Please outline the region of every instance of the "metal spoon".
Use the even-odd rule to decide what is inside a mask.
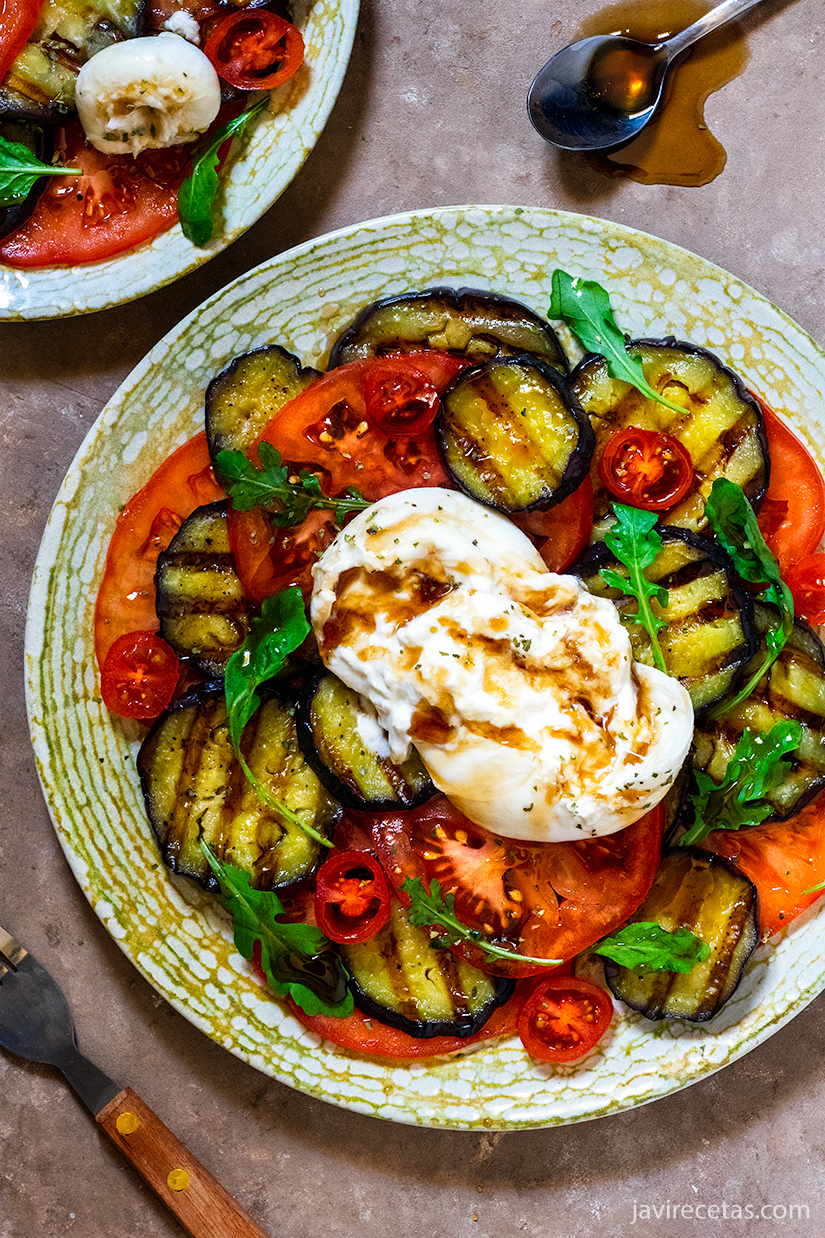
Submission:
[[[612,148],[635,137],[653,116],[660,103],[666,74],[673,59],[702,37],[756,5],[761,0],[726,0],[680,33],[653,45],[618,34],[594,36],[575,42],[555,54],[536,75],[528,95],[528,111],[532,124],[545,140],[566,150],[598,150]]]

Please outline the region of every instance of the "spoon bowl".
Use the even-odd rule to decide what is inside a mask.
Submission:
[[[576,42],[556,53],[536,75],[529,90],[527,104],[531,122],[545,140],[565,150],[591,151],[611,149],[629,142],[649,123],[661,102],[667,72],[673,60],[700,38],[754,6],[761,0],[726,0],[686,29],[657,43],[647,43],[619,34],[596,35]]]

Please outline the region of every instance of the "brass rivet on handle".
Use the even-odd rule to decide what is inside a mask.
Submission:
[[[183,1191],[188,1187],[189,1181],[188,1173],[182,1169],[172,1169],[167,1177],[167,1185],[174,1191]]]
[[[116,1129],[122,1135],[127,1136],[133,1134],[139,1127],[140,1121],[135,1113],[128,1111],[124,1111],[117,1116],[116,1123]]]

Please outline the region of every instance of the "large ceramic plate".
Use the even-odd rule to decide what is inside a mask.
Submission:
[[[274,93],[270,110],[255,121],[248,133],[235,144],[222,179],[216,206],[217,219],[214,238],[206,248],[195,247],[185,238],[179,224],[146,243],[112,259],[73,267],[66,266],[27,270],[16,269],[0,262],[0,320],[55,318],[97,310],[134,300],[175,280],[216,255],[256,222],[287,188],[318,139],[339,92],[350,55],[358,16],[359,0],[298,0],[293,4],[294,22],[301,28],[306,44],[305,62],[290,82]]]
[[[100,701],[93,654],[92,621],[95,597],[118,507],[145,482],[161,460],[201,427],[203,392],[211,376],[235,354],[278,340],[310,364],[323,364],[330,342],[361,306],[374,298],[436,283],[485,287],[510,293],[544,313],[551,271],[556,265],[607,285],[621,326],[637,333],[678,336],[715,349],[794,425],[825,467],[825,356],[793,322],[733,276],[670,244],[598,220],[548,211],[503,207],[476,207],[425,212],[368,223],[312,242],[257,268],[213,297],[163,339],[126,381],[96,422],[68,473],[48,523],[34,576],[26,643],[30,723],[42,784],[60,840],[81,886],[104,925],[157,990],[215,1041],[290,1086],[348,1108],[396,1121],[464,1129],[536,1127],[600,1116],[655,1099],[717,1070],[759,1044],[798,1012],[825,984],[821,913],[809,912],[780,939],[756,952],[734,997],[710,1026],[651,1022],[623,1011],[599,1049],[580,1065],[555,1069],[533,1063],[512,1039],[437,1064],[387,1065],[357,1057],[318,1040],[261,989],[232,945],[228,922],[213,900],[159,865],[134,771],[135,734],[107,714]]]

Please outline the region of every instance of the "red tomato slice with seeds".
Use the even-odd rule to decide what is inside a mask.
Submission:
[[[95,609],[95,647],[98,664],[102,666],[109,648],[119,636],[137,631],[157,631],[159,624],[155,609],[154,577],[159,554],[166,549],[183,522],[197,507],[226,496],[212,473],[205,432],[183,445],[165,461],[141,490],[136,493],[119,514],[109,548]]]
[[[189,169],[190,149],[184,145],[161,150],[141,152],[140,156],[105,154],[88,145],[78,121],[74,121],[58,132],[55,150],[66,167],[81,168],[81,175],[52,176],[28,220],[0,242],[0,258],[10,265],[25,268],[90,262],[109,258],[145,242],[177,222],[177,192]]]
[[[825,880],[825,796],[820,796],[787,821],[764,824],[737,831],[717,831],[709,835],[700,846],[728,860],[743,872],[756,885],[760,933],[764,939],[784,927],[821,897],[821,891],[807,892]]]

